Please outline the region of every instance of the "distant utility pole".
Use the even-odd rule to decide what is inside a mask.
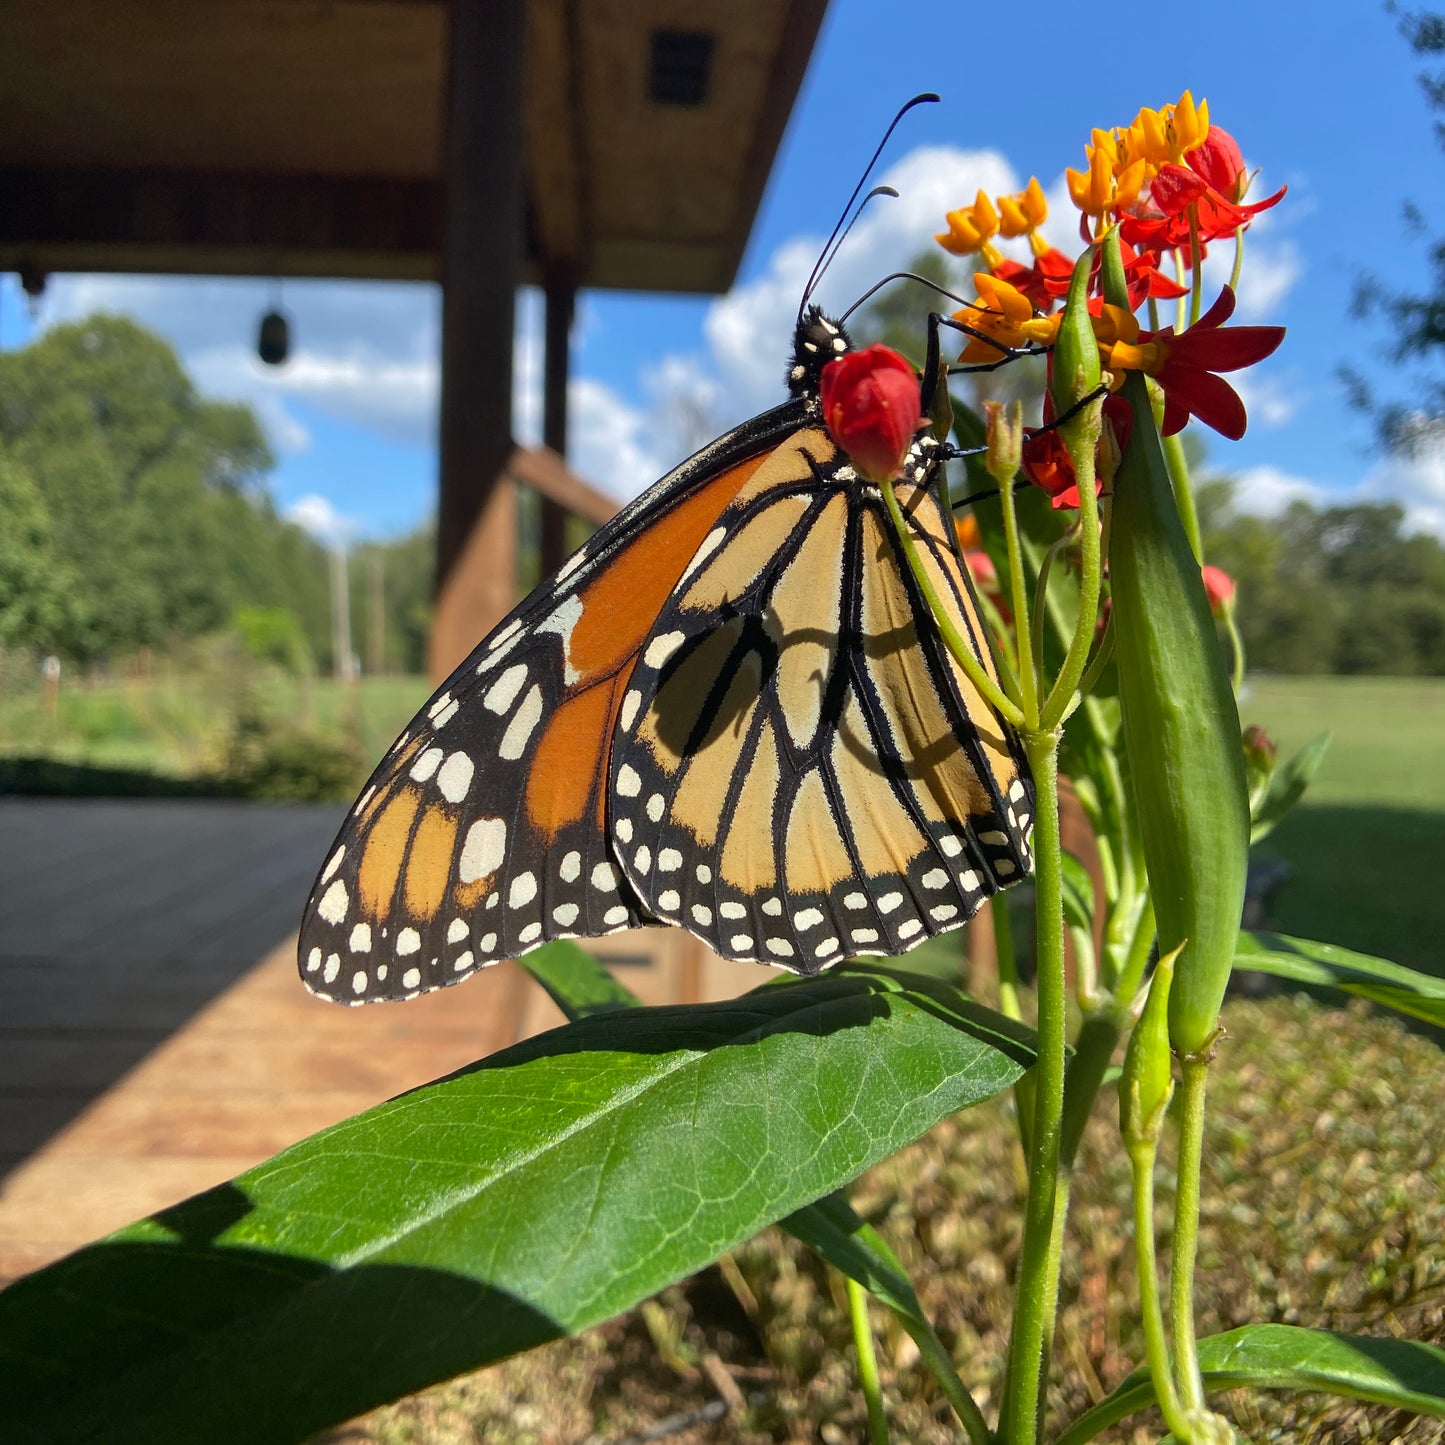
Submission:
[[[334,677],[348,683],[355,681],[356,673],[352,644],[348,571],[345,539],[338,537],[333,543],[330,551],[331,569],[332,633]]]
[[[370,552],[367,637],[368,655],[368,672],[375,676],[381,675],[386,671],[385,637],[384,552],[377,546]]]

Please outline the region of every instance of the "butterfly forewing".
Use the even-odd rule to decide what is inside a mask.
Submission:
[[[796,403],[724,436],[624,510],[490,634],[421,711],[382,762],[342,829],[305,909],[300,940],[301,977],[314,992],[348,1004],[402,998],[453,983],[488,963],[521,954],[553,938],[600,935],[655,920],[617,866],[604,829],[611,741],[628,709],[629,682],[641,656],[656,655],[656,616],[722,512],[782,435],[796,429]]]
[[[961,925],[987,896],[1023,874],[1031,802],[1013,740],[947,653],[900,555],[878,489],[862,484],[821,430],[808,429],[782,443],[724,510],[664,610],[630,680],[612,760],[609,831],[623,873],[656,918],[688,928],[728,958],[768,962],[811,973],[846,955],[902,953],[930,935]],[[977,611],[947,539],[946,522],[930,488],[929,448],[922,443],[909,476],[897,489],[925,540],[925,563],[940,594],[953,600],[977,642]]]

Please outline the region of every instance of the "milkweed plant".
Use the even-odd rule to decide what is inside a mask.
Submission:
[[[883,494],[904,552],[959,667],[1022,740],[1036,787],[1033,999],[1019,977],[1001,897],[995,901],[998,1009],[906,966],[846,964],[812,979],[784,979],[728,1004],[643,1009],[574,943],[551,944],[523,960],[572,1022],[304,1141],[227,1185],[139,1223],[17,1284],[0,1297],[0,1396],[9,1439],[293,1441],[384,1401],[615,1316],[777,1222],[844,1276],[871,1443],[888,1440],[888,1412],[873,1356],[869,1301],[909,1332],[969,1445],[1079,1444],[1151,1405],[1183,1445],[1216,1445],[1236,1437],[1209,1401],[1218,1388],[1321,1390],[1445,1419],[1445,1352],[1428,1344],[1264,1324],[1197,1339],[1194,1320],[1206,1094],[1211,1072],[1232,1067],[1219,1008],[1236,967],[1342,989],[1445,1026],[1445,986],[1404,967],[1315,942],[1240,931],[1249,848],[1304,791],[1321,749],[1282,763],[1257,729],[1242,736],[1235,700],[1245,671],[1231,581],[1204,557],[1181,433],[1191,420],[1237,440],[1246,410],[1225,376],[1274,352],[1281,328],[1231,323],[1250,221],[1284,195],[1255,199],[1238,144],[1189,96],[1091,138],[1085,168],[1067,173],[1081,241],[1071,256],[1043,239],[1047,209],[1040,185],[950,211],[939,244],[974,261],[976,298],[941,321],[964,369],[1031,352],[1048,356],[1041,426],[1025,429],[1018,405],[944,403],[922,418],[918,373],[885,347],[857,353],[823,373],[822,410],[834,438]],[[952,1113],[1010,1089],[1028,1179],[1006,1357],[996,1361],[995,1419],[971,1396],[894,1252],[848,1205],[848,1182]],[[1137,1370],[1078,1418],[1050,1419],[1046,1402],[1073,1170],[1086,1122],[1102,1091],[1117,1094],[1117,1145],[1130,1164],[1142,1328]],[[967,489],[978,499],[957,527],[997,663],[984,668],[934,591],[892,484],[921,426],[969,453]],[[1098,854],[1092,874],[1060,846],[1060,771],[1069,777]],[[1155,1157],[1166,1131],[1177,1135],[1177,1180],[1158,1258]],[[1028,265],[999,249],[1009,239],[1027,244]]]

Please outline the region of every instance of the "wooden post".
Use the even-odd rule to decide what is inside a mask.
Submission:
[[[543,443],[565,460],[567,448],[567,391],[570,369],[570,335],[575,306],[576,285],[571,272],[557,270],[549,273],[546,282],[543,424]],[[566,511],[554,500],[545,496],[541,499],[540,554],[542,576],[548,575],[559,567],[566,555]]]
[[[442,314],[437,583],[441,592],[484,507],[492,487],[510,453],[514,296],[522,258],[525,36],[526,0],[452,0],[445,118],[444,167],[446,214],[442,251]]]

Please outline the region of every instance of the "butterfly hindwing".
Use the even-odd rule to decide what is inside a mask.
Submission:
[[[648,650],[659,611],[719,515],[777,443],[796,428],[799,404],[791,403],[730,433],[671,473],[619,514],[490,633],[421,711],[381,763],[339,834],[304,911],[299,951],[302,977],[314,993],[349,1004],[407,997],[458,981],[481,967],[560,937],[595,936],[655,920],[616,866],[604,830],[609,755],[633,670]]]
[[[662,613],[629,684],[612,756],[610,838],[625,877],[656,918],[686,927],[728,958],[772,963],[810,974],[846,955],[902,953],[928,936],[958,926],[992,893],[1023,876],[1032,800],[1015,741],[950,657],[901,555],[877,488],[863,484],[820,429],[805,429],[779,446],[724,510]],[[976,606],[947,538],[947,522],[931,488],[931,443],[921,442],[897,495],[911,513],[934,589],[951,602],[986,660]]]

